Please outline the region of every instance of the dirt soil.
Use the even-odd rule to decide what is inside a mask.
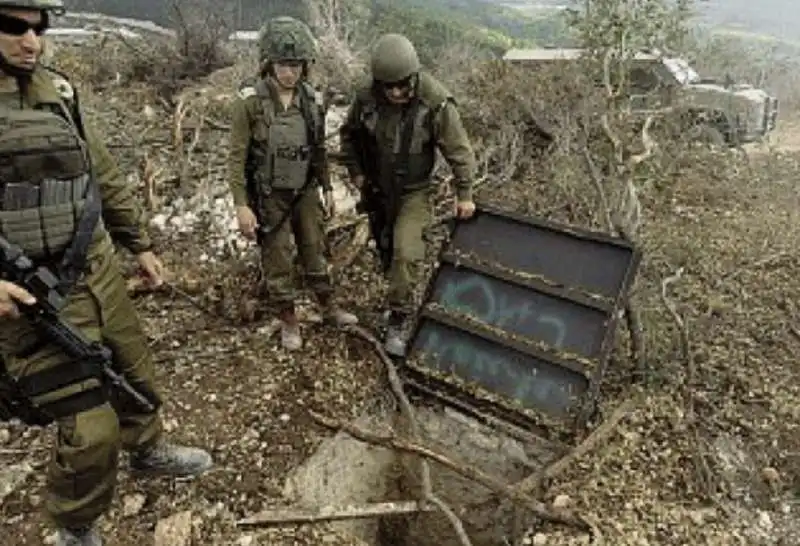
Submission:
[[[680,167],[668,186],[645,194],[641,244],[645,255],[635,296],[646,330],[648,370],[637,372],[621,347],[603,387],[603,417],[631,396],[635,405],[608,439],[548,486],[544,500],[565,502],[598,526],[607,544],[787,545],[800,543],[800,430],[800,367],[794,354],[800,349],[797,302],[800,298],[800,198],[797,191],[800,156],[793,147],[779,154],[754,154],[749,160],[712,157]],[[251,532],[235,528],[235,520],[267,506],[285,504],[281,491],[288,471],[303,461],[328,434],[309,421],[308,409],[344,419],[358,415],[373,394],[384,390],[382,366],[367,345],[317,321],[312,306],[304,306],[306,346],[293,355],[278,348],[267,317],[244,323],[199,310],[183,296],[169,291],[135,298],[157,359],[158,379],[166,397],[164,420],[171,439],[211,449],[218,467],[193,481],[134,481],[123,470],[112,510],[101,522],[109,546],[151,545],[158,521],[189,510],[194,544],[215,545],[352,544],[320,524]],[[21,545],[47,544],[50,533],[40,517],[47,449],[53,431],[10,427],[0,430],[0,465],[29,465],[24,483],[13,488],[0,505],[0,544]],[[254,278],[231,260],[216,264],[200,261],[207,249],[191,234],[161,234],[163,260],[179,275],[177,283],[201,301],[238,318],[241,304],[238,292]],[[339,295],[370,326],[377,322],[384,289],[369,252],[339,274]],[[669,292],[687,326],[694,371],[680,351],[678,331],[661,301],[661,281],[683,266],[683,275]],[[86,99],[97,121],[111,128],[140,123],[141,108],[114,106],[105,96]],[[219,176],[225,138],[212,132],[198,151],[197,187],[212,185],[205,176]],[[533,544],[586,544],[587,536],[554,526],[536,526],[530,535]],[[484,192],[514,208],[538,209],[529,198],[531,186],[519,185]],[[128,172],[136,170],[140,149],[114,148]],[[153,122],[165,136],[170,129],[169,120]]]

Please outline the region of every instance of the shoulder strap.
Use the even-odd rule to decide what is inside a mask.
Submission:
[[[256,83],[255,88],[256,95],[260,99],[261,109],[261,113],[264,119],[264,123],[269,127],[271,124],[275,114],[273,99],[265,81],[262,79]]]
[[[422,103],[416,98],[411,101],[408,107],[404,112],[401,123],[403,124],[402,128],[399,152],[394,166],[395,180],[399,185],[400,188],[404,187],[408,181],[409,172],[408,163],[415,124],[418,113]]]
[[[429,127],[430,134],[434,137],[434,139],[438,138],[438,132],[435,123],[436,116],[440,113],[451,103],[455,104],[455,99],[448,97],[433,108],[429,109],[429,114],[427,120]]]
[[[87,140],[85,128],[81,114],[78,93],[66,74],[50,66],[43,66],[44,69],[53,75],[53,82],[77,129],[82,139]]]
[[[325,119],[324,100],[321,93],[304,80],[300,85],[300,94],[301,108],[306,124],[308,131],[309,143],[313,145],[317,145],[325,139]]]
[[[68,294],[84,271],[88,256],[88,253],[96,226],[102,216],[102,199],[92,172],[88,181],[83,212],[78,220],[71,245],[66,249],[61,261],[56,268],[60,282],[60,290],[64,295]],[[88,145],[86,132],[80,110],[79,98],[77,92],[65,74],[51,67],[43,67],[53,75],[53,82],[81,138]]]

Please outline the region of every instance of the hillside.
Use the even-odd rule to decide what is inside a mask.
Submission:
[[[155,291],[142,288],[127,254],[120,253],[133,297],[157,360],[157,379],[165,394],[164,429],[173,439],[211,449],[217,468],[195,480],[137,480],[123,462],[117,497],[100,526],[109,546],[394,546],[614,545],[794,546],[800,543],[800,331],[795,325],[800,317],[800,195],[800,127],[787,122],[767,141],[729,150],[690,143],[638,126],[609,97],[584,110],[587,74],[564,74],[570,86],[553,86],[549,77],[485,63],[469,48],[447,48],[430,68],[457,95],[459,109],[478,156],[476,199],[533,219],[560,223],[568,234],[588,229],[620,242],[620,222],[642,257],[625,315],[639,320],[618,321],[607,370],[597,383],[598,405],[584,432],[556,423],[522,432],[504,420],[480,422],[425,394],[413,399],[418,418],[400,414],[404,405],[392,384],[394,370],[371,340],[384,330],[383,307],[387,287],[368,239],[366,218],[354,210],[354,194],[340,165],[332,165],[339,210],[326,224],[329,258],[343,304],[358,314],[367,335],[323,324],[317,307],[305,291],[300,306],[305,345],[292,353],[279,347],[275,322],[260,301],[258,250],[237,232],[225,165],[229,147],[230,105],[237,86],[255,67],[251,54],[194,33],[182,44],[155,32],[136,43],[108,35],[82,43],[56,43],[53,65],[72,75],[90,123],[98,130],[147,207],[157,248],[170,272],[168,285]],[[3,422],[0,431],[0,545],[35,546],[53,543],[41,511],[52,430]],[[453,197],[446,166],[436,172],[435,223],[426,230],[426,274],[436,268]],[[365,58],[337,40],[337,29],[323,28],[329,49],[315,70],[340,76]],[[556,134],[556,146],[543,155],[533,126],[536,112],[545,110]],[[346,511],[380,502],[384,515],[330,523],[331,507]],[[787,119],[798,118],[795,74],[786,72],[781,103]],[[337,103],[328,114],[329,148],[335,152],[345,106]],[[271,525],[243,526],[242,520],[265,510],[287,509]],[[744,50],[719,50],[746,68],[760,62]],[[426,492],[422,459],[431,459],[432,491]],[[520,254],[535,257],[546,249],[518,247]],[[353,429],[379,437],[354,441]],[[593,310],[610,304],[584,296]],[[415,444],[409,421],[422,428]]]
[[[477,45],[488,52],[499,53],[512,46],[536,43],[559,44],[565,27],[557,18],[544,18],[525,15],[514,9],[494,5],[483,0],[438,0],[431,2],[420,0],[355,0],[346,4],[346,10],[354,23],[352,30],[356,39],[368,39],[378,33],[401,30],[417,41],[434,48],[446,43],[457,43]],[[309,13],[303,2],[281,0],[268,3],[242,0],[221,10],[215,5],[209,9],[209,4],[203,0],[183,0],[175,2],[148,0],[132,3],[127,0],[80,0],[70,4],[70,9],[78,11],[98,11],[115,17],[132,17],[151,20],[163,26],[172,26],[181,18],[190,18],[191,13],[212,13],[216,24],[226,24],[230,29],[254,30],[271,15],[288,14],[308,21]]]

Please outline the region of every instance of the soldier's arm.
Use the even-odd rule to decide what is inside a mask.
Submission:
[[[449,99],[437,112],[434,125],[436,144],[452,169],[455,179],[454,183],[458,201],[472,201],[472,188],[474,180],[476,165],[474,152],[467,133],[464,127],[459,113],[453,101]]]
[[[360,156],[358,148],[361,144],[357,142],[360,120],[358,99],[355,99],[349,107],[343,124],[340,129],[340,150],[342,157],[342,162],[348,171],[351,178],[358,176],[364,176],[364,170],[358,159]]]
[[[230,135],[230,143],[228,159],[228,182],[235,206],[248,206],[248,201],[245,177],[245,171],[247,156],[252,134],[251,130],[250,117],[247,104],[247,91],[242,91],[232,104],[232,121]]]
[[[135,255],[152,249],[152,242],[147,229],[148,221],[145,208],[134,184],[128,182],[119,169],[101,138],[84,120],[84,124],[88,146],[103,205],[103,220],[113,240],[126,248]]]

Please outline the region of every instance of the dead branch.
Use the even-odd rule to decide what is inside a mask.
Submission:
[[[349,267],[360,254],[364,247],[368,244],[369,238],[369,229],[365,218],[360,217],[351,219],[346,222],[339,222],[326,228],[327,233],[346,228],[353,229],[353,234],[346,248],[332,252],[331,262],[333,267],[336,271],[340,271]]]
[[[184,97],[180,97],[174,109],[173,113],[172,142],[174,148],[182,157],[183,153],[183,146],[184,142],[182,126],[183,125],[183,121],[187,113],[188,107],[185,101]]]
[[[414,409],[404,391],[403,384],[396,367],[389,356],[385,351],[382,344],[369,332],[360,326],[350,326],[346,329],[369,342],[378,354],[386,369],[390,387],[398,403],[402,415],[406,421],[411,441],[420,441],[421,434],[415,414]],[[434,494],[432,484],[430,469],[426,459],[420,459],[422,490],[422,501],[434,504],[449,520],[463,546],[472,546],[472,542],[466,533],[460,519],[451,508]],[[350,431],[346,431],[358,439],[362,439],[353,435]]]
[[[28,455],[34,452],[41,452],[49,450],[49,448],[44,446],[37,446],[39,447],[16,448],[0,448],[0,455]]]
[[[153,162],[149,156],[148,152],[145,152],[141,164],[141,172],[142,180],[144,185],[145,199],[146,204],[150,210],[154,210],[158,206],[157,187],[160,183],[157,179],[163,171],[163,168],[156,168]]]
[[[265,510],[248,518],[237,521],[235,525],[245,527],[258,527],[281,524],[299,523],[297,524],[352,519],[359,519],[395,515],[411,514],[432,510],[417,501],[398,501],[390,502],[373,503],[362,505],[326,506],[318,509],[288,508]]]
[[[527,508],[538,517],[549,522],[567,525],[581,530],[585,532],[591,532],[591,526],[581,518],[572,515],[566,512],[558,513],[550,510],[542,503],[523,493],[512,488],[495,478],[474,467],[458,463],[441,454],[406,439],[400,438],[395,435],[382,435],[367,431],[362,428],[335,420],[310,411],[311,417],[319,424],[331,430],[344,432],[356,439],[366,443],[415,455],[435,462],[460,475],[479,484],[484,487]]]
[[[183,156],[179,157],[181,163],[180,174],[180,178],[181,184],[185,183],[188,179],[191,167],[192,159],[195,150],[200,141],[204,124],[206,119],[205,115],[200,115],[200,118],[194,130],[192,139]]]
[[[686,365],[687,374],[685,384],[685,402],[688,422],[692,422],[694,418],[693,399],[691,388],[695,383],[696,369],[691,349],[688,327],[685,320],[677,310],[675,303],[668,297],[668,291],[670,286],[681,279],[684,271],[682,266],[672,275],[663,280],[661,286],[661,300],[678,328],[679,333],[681,353]]]
[[[535,493],[546,480],[551,480],[566,470],[575,461],[584,456],[609,437],[616,429],[618,425],[640,402],[642,396],[632,396],[625,399],[613,412],[609,418],[596,428],[579,444],[562,457],[539,471],[525,478],[510,488],[520,494]]]

